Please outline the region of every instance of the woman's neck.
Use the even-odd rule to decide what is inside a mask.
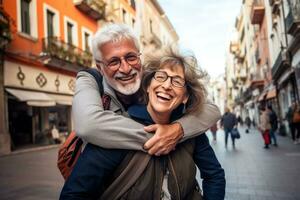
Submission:
[[[150,107],[149,103],[147,106],[147,110],[151,117],[153,121],[157,124],[169,124],[170,122],[170,113],[160,113],[153,111],[154,110]]]

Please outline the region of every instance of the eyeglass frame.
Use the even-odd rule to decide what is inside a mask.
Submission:
[[[108,63],[104,61],[95,59],[96,63],[98,63],[103,64],[105,67],[109,69],[114,71],[118,70],[121,67],[122,61],[123,58],[127,64],[131,66],[136,65],[141,63],[141,58],[140,60],[141,53],[130,52],[125,55],[120,57],[113,57],[109,59],[112,60],[113,58],[118,59],[119,63],[118,65],[113,66],[109,66],[109,64],[113,61],[108,62]],[[133,64],[131,64],[127,61],[126,57],[130,56],[130,54],[135,54],[134,56],[138,57],[137,58],[137,63]],[[116,67],[117,66],[119,67]]]
[[[166,73],[168,72],[162,71],[158,71],[160,70],[153,72],[153,78],[157,81],[161,83],[162,83],[166,82],[170,77],[171,81],[171,85],[177,88],[184,88],[186,86],[186,82],[185,79],[179,76],[170,76]],[[164,77],[166,77],[165,80],[161,81],[162,80],[157,80],[155,77],[156,73],[161,73],[167,76]],[[183,81],[183,85],[178,85],[174,84],[173,79],[174,81],[174,77],[175,78],[179,79]]]

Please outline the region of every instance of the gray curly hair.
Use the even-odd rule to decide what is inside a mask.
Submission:
[[[206,100],[207,95],[207,91],[204,85],[201,81],[207,78],[207,73],[200,69],[198,65],[197,60],[194,56],[186,56],[179,53],[178,49],[173,48],[171,47],[167,47],[156,54],[146,55],[145,57],[144,70],[144,74],[142,82],[142,85],[144,93],[146,96],[147,87],[149,86],[155,72],[164,67],[168,66],[174,68],[180,66],[184,69],[184,73],[187,92],[189,96],[188,100],[186,104],[186,113],[192,113],[199,112],[202,108],[203,105]],[[149,97],[145,96],[145,100],[147,101]]]

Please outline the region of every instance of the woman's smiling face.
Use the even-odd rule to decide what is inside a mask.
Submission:
[[[161,72],[165,72],[168,76],[167,80],[163,82],[159,81],[154,78],[153,77],[147,89],[148,96],[149,100],[147,107],[148,111],[153,119],[153,115],[159,116],[158,118],[164,117],[169,123],[169,119],[172,112],[175,109],[182,103],[186,103],[188,99],[187,91],[185,86],[183,87],[178,87],[174,86],[171,82],[172,77],[179,77],[185,79],[183,67],[179,65],[174,66],[166,65],[158,70]]]

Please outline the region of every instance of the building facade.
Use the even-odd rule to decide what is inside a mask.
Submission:
[[[40,145],[48,145],[52,143],[51,130],[54,126],[58,129],[62,137],[67,134],[73,129],[71,113],[72,97],[74,93],[76,71],[94,66],[91,51],[91,37],[96,31],[107,23],[126,23],[133,28],[142,44],[142,51],[146,49],[153,49],[152,45],[158,49],[168,42],[178,42],[178,37],[167,17],[157,1],[153,0],[146,1],[124,0],[64,0],[60,1],[52,0],[2,0],[0,5],[1,15],[8,17],[5,24],[1,17],[1,27],[8,27],[8,33],[1,30],[1,37],[8,36],[7,41],[1,50],[0,97],[0,107],[2,111],[0,115],[0,154],[7,154],[16,149]],[[152,31],[144,30],[144,24],[148,24]],[[144,44],[143,37],[152,38]]]
[[[244,110],[245,114],[258,113],[257,107],[260,105],[272,105],[279,117],[281,126],[286,123],[285,116],[289,106],[294,101],[299,102],[299,85],[300,81],[299,76],[299,35],[300,19],[299,14],[300,2],[297,0],[244,0],[241,7],[242,13],[237,18],[237,20],[244,19],[244,24],[243,28],[236,22],[236,29],[240,36],[244,35],[247,41],[245,47],[245,59],[239,62],[240,52],[243,52],[243,41],[232,41],[230,47],[230,52],[233,56],[233,60],[231,65],[227,65],[227,68],[240,68],[244,65],[246,70],[245,82],[241,82],[242,87],[235,87],[241,91],[236,94],[238,95],[230,97],[234,100],[234,106],[239,106]],[[253,115],[253,120],[258,120],[258,114]],[[236,79],[233,83],[237,83],[242,81]],[[283,128],[281,132],[286,132],[287,128]],[[241,77],[237,72],[235,77]],[[243,64],[244,60],[247,64]]]

